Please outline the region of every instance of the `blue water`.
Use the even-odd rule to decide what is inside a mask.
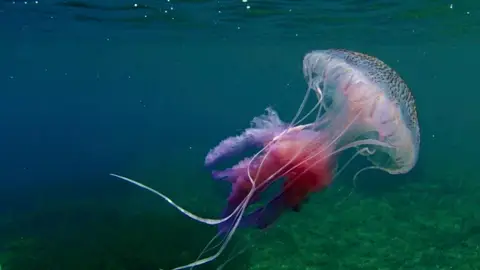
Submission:
[[[95,238],[102,233],[69,226],[81,223],[82,217],[92,208],[127,216],[153,210],[160,235],[168,215],[180,223],[188,221],[155,197],[108,175],[112,172],[129,176],[165,192],[197,212],[213,216],[219,213],[229,188],[211,180],[202,166],[205,154],[222,139],[235,134],[247,127],[251,118],[262,113],[267,106],[275,107],[286,120],[292,117],[306,89],[301,69],[302,56],[312,49],[341,48],[367,53],[380,58],[400,73],[410,87],[416,99],[422,131],[422,144],[418,166],[409,176],[400,176],[400,181],[433,182],[441,186],[445,178],[478,180],[477,137],[480,120],[478,109],[478,76],[480,24],[480,2],[469,1],[220,1],[44,1],[1,1],[0,6],[0,216],[0,242],[0,264],[6,269],[21,269],[8,263],[7,257],[22,261],[28,252],[10,247],[22,237],[38,238],[47,233],[55,235],[60,249],[69,250],[60,240],[69,234],[85,234],[79,239]],[[115,267],[91,265],[89,269],[155,269],[174,266],[159,257],[157,261],[145,267],[139,258],[136,263]],[[181,239],[191,227],[175,230],[177,225],[169,225],[171,232],[178,233],[177,262],[189,262],[180,253],[189,242]],[[160,253],[174,247],[166,247],[165,243],[152,243],[147,239],[137,245],[149,245]],[[388,181],[395,176],[381,175],[381,181]],[[242,269],[257,269],[254,262]],[[459,198],[476,196],[472,194],[457,194]],[[204,246],[198,243],[192,257]],[[56,265],[59,269],[72,266],[65,263]],[[385,269],[399,269],[394,262]],[[379,191],[374,195],[363,196],[387,196]],[[278,264],[270,269],[280,269]]]

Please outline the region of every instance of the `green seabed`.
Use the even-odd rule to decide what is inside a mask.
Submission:
[[[266,231],[246,230],[236,235],[226,255],[232,252],[232,248],[248,248],[232,260],[224,269],[380,269],[479,269],[480,219],[475,214],[477,203],[475,194],[480,188],[473,168],[462,168],[461,180],[458,171],[442,172],[425,171],[402,178],[407,183],[382,192],[368,193],[359,185],[358,190],[345,199],[350,190],[348,185],[341,184],[311,198],[299,213],[289,213],[283,216],[276,225]],[[190,262],[196,258],[205,245],[216,233],[215,228],[197,223],[163,206],[161,200],[151,198],[163,211],[143,211],[136,213],[123,211],[121,207],[101,206],[90,203],[80,203],[76,206],[58,206],[32,213],[3,218],[1,232],[0,260],[3,270],[64,270],[97,269],[107,270],[166,269]],[[197,207],[202,198],[198,196],[185,201],[185,206],[200,209],[219,208],[208,204]],[[229,257],[225,256],[216,263],[197,269],[216,269]],[[200,214],[213,215],[213,211],[200,211]],[[378,177],[392,179],[389,175],[378,174]],[[141,192],[135,195],[151,196]]]

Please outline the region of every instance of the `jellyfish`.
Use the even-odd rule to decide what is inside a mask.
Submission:
[[[232,189],[221,217],[216,219],[201,217],[183,208],[164,194],[127,177],[114,174],[112,175],[155,193],[188,217],[203,223],[218,227],[218,233],[200,254],[197,260],[173,269],[191,268],[216,260],[225,250],[235,232],[240,228],[266,229],[289,210],[298,211],[302,203],[312,194],[326,189],[356,156],[365,156],[372,164],[360,170],[354,175],[354,180],[363,170],[376,169],[392,174],[405,174],[414,168],[418,159],[420,140],[420,131],[414,99],[409,88],[397,72],[375,57],[360,53],[341,49],[311,51],[303,58],[303,72],[307,85],[307,90],[296,114],[288,123],[281,120],[277,112],[271,108],[266,109],[266,114],[253,118],[250,127],[240,134],[226,139],[210,150],[205,159],[205,166],[212,171],[212,178],[231,182]],[[232,167],[220,170],[214,169],[223,160],[243,155],[253,148],[258,149],[253,156],[244,157]],[[272,198],[263,203],[260,199],[271,185],[282,181],[281,190]],[[356,149],[346,163],[339,166],[338,157],[348,149]],[[308,100],[313,96],[315,100],[314,105],[307,111]],[[214,255],[203,256],[206,252],[216,248]],[[219,238],[220,242],[214,245],[214,241]]]

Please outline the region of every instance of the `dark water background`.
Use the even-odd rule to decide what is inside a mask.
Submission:
[[[406,177],[372,173],[363,178],[364,186],[357,191],[356,202],[393,197],[401,189],[408,193],[409,183],[422,186],[422,194],[430,194],[440,200],[445,196],[471,210],[457,214],[460,233],[475,234],[478,172],[477,141],[480,124],[478,109],[478,74],[480,30],[480,1],[246,1],[109,1],[0,1],[0,185],[0,264],[3,269],[119,269],[155,269],[175,266],[193,259],[214,233],[214,229],[189,221],[156,197],[107,175],[112,172],[129,176],[169,194],[184,206],[200,214],[216,216],[221,208],[229,188],[212,181],[202,166],[205,153],[222,139],[246,128],[251,118],[262,113],[267,106],[274,106],[285,120],[291,119],[307,87],[300,72],[303,55],[312,49],[344,48],[374,55],[396,69],[410,86],[416,98],[422,132],[420,160],[416,169]],[[292,267],[274,260],[266,268],[259,268],[258,249],[250,249],[226,269],[322,269],[322,265],[300,260]],[[307,233],[294,226],[296,221],[309,219],[309,211],[281,223],[286,234]],[[416,269],[449,269],[459,261],[446,261]],[[399,269],[405,266],[397,260],[382,264],[383,269]],[[467,189],[455,190],[456,183],[471,183]],[[421,208],[423,202],[420,197],[408,202]],[[262,245],[276,247],[274,236]],[[351,174],[338,181],[348,187]],[[479,269],[465,258],[466,269]],[[297,250],[309,250],[308,243],[300,243]],[[442,220],[432,220],[432,228],[439,228]],[[380,265],[362,268],[358,261],[358,269],[380,269]],[[372,247],[372,257],[382,246]],[[342,195],[329,200],[341,201]]]

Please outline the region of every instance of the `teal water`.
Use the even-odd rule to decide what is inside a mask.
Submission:
[[[271,228],[265,231],[243,230],[235,237],[228,254],[235,245],[244,251],[223,268],[230,269],[480,269],[478,258],[479,235],[477,135],[479,124],[477,84],[480,3],[472,1],[190,1],[4,1],[0,3],[0,146],[0,264],[2,270],[129,269],[168,269],[194,260],[216,231],[211,227],[191,221],[151,194],[107,175],[112,172],[128,176],[162,191],[193,212],[210,217],[219,217],[229,191],[228,184],[213,181],[203,166],[205,154],[222,139],[240,132],[268,106],[274,106],[285,120],[293,117],[306,89],[301,68],[303,55],[314,49],[341,48],[363,52],[379,58],[399,72],[410,87],[416,99],[422,133],[420,160],[415,169],[407,175],[395,176],[377,172],[367,172],[360,177],[353,195],[343,202],[352,186],[352,175],[366,163],[353,164],[327,192],[313,196],[300,213],[287,213]],[[217,262],[198,269],[217,269],[228,257]]]

